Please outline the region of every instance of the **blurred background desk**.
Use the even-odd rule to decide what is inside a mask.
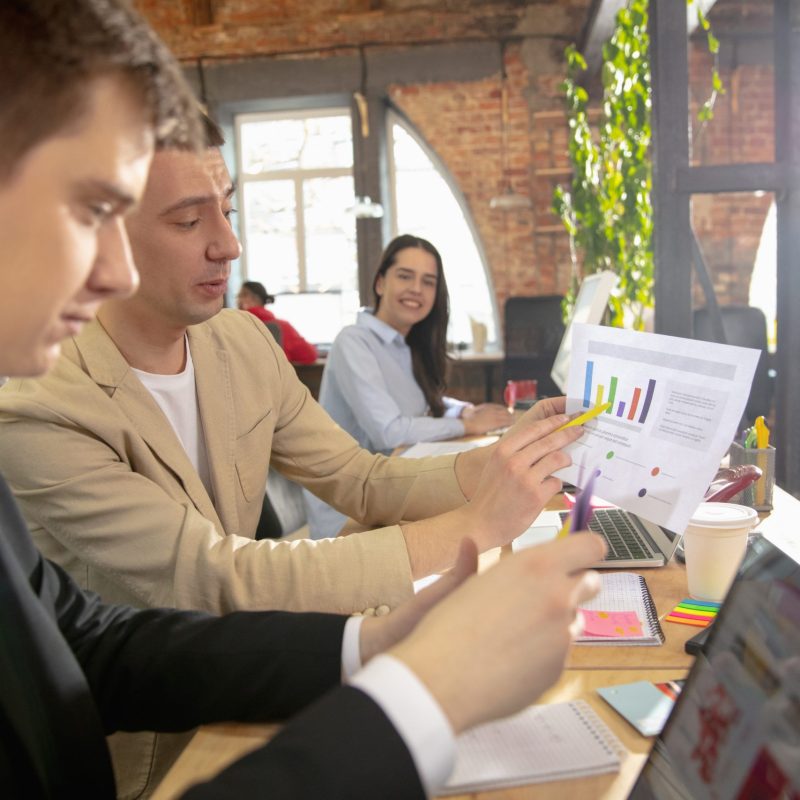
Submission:
[[[451,354],[447,367],[447,394],[456,398],[477,404],[488,402],[502,403],[502,370],[504,355],[502,351],[475,353],[471,351],[462,351]],[[314,398],[318,400],[322,374],[326,362],[325,358],[319,358],[312,364],[293,364],[299,379],[309,390]]]
[[[478,353],[467,350],[450,353],[447,369],[447,395],[476,404],[487,402],[503,403],[502,368],[505,354],[499,350]]]

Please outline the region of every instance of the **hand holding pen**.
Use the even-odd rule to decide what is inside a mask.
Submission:
[[[557,539],[567,536],[570,532],[582,530],[587,530],[593,511],[591,500],[592,499],[595,480],[598,472],[593,470],[585,485],[577,494],[575,502],[569,515],[563,526],[557,535]]]

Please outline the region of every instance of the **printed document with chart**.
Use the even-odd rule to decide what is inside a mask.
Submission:
[[[594,494],[669,530],[682,533],[706,490],[737,431],[760,354],[757,350],[614,328],[580,324],[574,326],[566,411],[571,414],[609,403],[609,409],[584,425],[585,435],[567,449],[574,463],[556,475],[581,487],[593,470],[597,473]]]

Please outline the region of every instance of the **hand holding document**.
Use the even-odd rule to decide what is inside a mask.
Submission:
[[[670,530],[682,533],[714,475],[735,434],[748,397],[759,354],[756,350],[608,327],[574,325],[566,412],[595,412],[595,418],[582,424],[586,435],[566,448],[574,462],[556,476],[579,485],[587,469],[598,470],[595,494]]]

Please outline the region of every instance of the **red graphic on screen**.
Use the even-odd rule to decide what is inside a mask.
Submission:
[[[708,704],[700,708],[698,713],[700,726],[699,739],[691,754],[691,761],[697,762],[699,775],[702,781],[707,784],[712,783],[720,749],[724,744],[731,729],[740,716],[740,711],[722,685],[717,685],[709,694]]]

